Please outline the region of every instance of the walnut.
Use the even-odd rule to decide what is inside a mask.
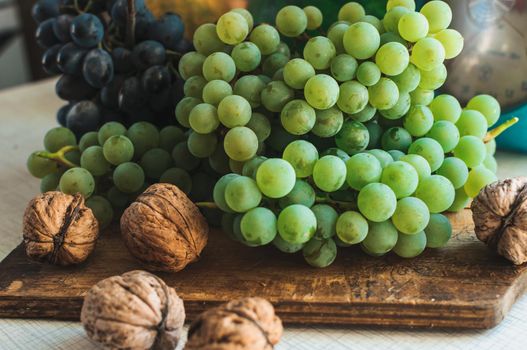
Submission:
[[[85,206],[84,200],[81,194],[70,195],[59,192],[48,192],[31,199],[25,211],[23,221],[23,236],[26,253],[31,259],[45,261],[58,265],[68,265],[82,263],[94,250],[99,231],[98,223],[90,208]]]
[[[89,337],[102,344],[105,348],[118,349],[141,349],[174,350],[180,338],[185,319],[185,312],[183,302],[178,296],[173,288],[168,287],[161,279],[154,275],[144,271],[131,271],[122,275],[110,277],[99,282],[90,289],[85,297],[81,312],[81,321]]]
[[[474,200],[471,207],[475,226],[475,231],[478,238],[494,249],[496,249],[498,253],[517,265],[527,262],[527,177],[519,177],[496,182],[485,187]]]
[[[185,350],[270,350],[279,342],[283,329],[280,318],[275,315],[274,308],[267,300],[260,298],[243,298],[245,299],[234,300],[215,308],[209,310],[201,314],[191,325],[188,332],[188,341]]]
[[[130,252],[150,270],[159,271],[175,272],[181,270],[188,264],[197,260],[207,242],[209,228],[205,219],[198,209],[184,193],[175,186],[170,184],[156,184],[151,186],[132,203],[125,211],[121,218],[121,231],[124,241]]]

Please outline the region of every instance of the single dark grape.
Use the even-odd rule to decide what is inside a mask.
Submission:
[[[62,72],[66,74],[75,75],[82,75],[82,72],[83,61],[88,51],[71,42],[64,45],[59,51],[57,55],[57,65]]]
[[[144,9],[146,10],[137,13],[136,18],[136,24],[135,31],[136,41],[141,41],[145,40],[150,39],[149,35],[149,31],[151,27],[156,21],[154,16],[148,9]]]
[[[147,40],[142,42],[135,46],[132,52],[132,61],[136,67],[140,70],[144,70],[152,66],[165,64],[166,54],[165,49],[162,44],[156,41],[151,40]]]
[[[113,79],[114,73],[113,61],[109,53],[102,49],[97,48],[88,52],[84,60],[82,72],[85,80],[92,86],[96,88],[101,88],[107,84]]]
[[[169,88],[171,81],[171,76],[169,71],[167,67],[163,66],[152,66],[143,72],[141,79],[141,82],[143,90],[149,93],[156,93],[161,91],[161,90]]]
[[[73,20],[74,16],[66,14],[57,17],[53,23],[52,29],[55,35],[62,43],[66,43],[71,41],[70,27]]]
[[[95,103],[91,101],[87,100],[85,101],[81,101],[74,104],[69,111],[66,118],[66,123],[68,128],[76,134],[79,139],[79,136],[87,132],[91,131],[95,131],[99,127],[101,118],[99,109]]]
[[[66,118],[68,113],[72,106],[72,104],[67,104],[63,106],[57,111],[56,118],[58,123],[62,126],[66,126]]]
[[[36,41],[38,45],[42,48],[48,48],[61,42],[59,40],[55,35],[53,31],[53,27],[55,20],[54,18],[50,18],[40,23],[37,28],[35,34]]]
[[[61,44],[58,44],[51,47],[45,51],[42,57],[42,66],[45,72],[51,75],[57,74],[61,72],[57,65],[57,57],[58,53],[61,48]]]
[[[32,18],[38,23],[42,22],[46,20],[57,16],[60,14],[59,9],[59,0],[38,0],[33,6],[31,12]]]
[[[57,82],[55,89],[58,97],[64,100],[71,101],[78,101],[88,99],[90,99],[95,96],[97,90],[90,86],[83,78],[70,75],[63,75]]]
[[[102,41],[104,34],[104,27],[102,23],[98,17],[92,14],[85,13],[78,16],[72,21],[71,26],[71,36],[74,42],[78,45],[85,48],[91,48],[96,46]]]
[[[157,41],[163,44],[167,49],[176,51],[179,43],[183,36],[184,32],[184,25],[182,20],[180,16],[176,14],[172,13],[167,13],[158,20],[151,25],[149,31],[149,38]]]
[[[133,64],[131,58],[131,51],[125,48],[118,47],[112,50],[112,56],[114,64],[115,71],[118,73],[127,73],[133,70]]]
[[[100,92],[100,96],[101,104],[105,107],[115,110],[119,108],[119,93],[122,87],[125,78],[121,75],[116,75],[113,80],[102,88]]]
[[[132,112],[142,108],[146,102],[146,98],[144,92],[141,87],[140,80],[136,77],[130,77],[125,80],[122,86],[121,90],[119,94],[119,107],[123,110],[127,112]]]
[[[185,38],[182,38],[177,44],[173,51],[176,51],[181,53],[185,53],[194,50],[193,44],[192,41],[189,40]]]

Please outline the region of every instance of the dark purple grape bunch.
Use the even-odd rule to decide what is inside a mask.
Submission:
[[[56,95],[69,102],[57,112],[57,119],[60,124],[69,128],[79,137],[87,132],[96,130],[105,122],[118,121],[126,125],[139,121],[149,121],[161,127],[174,122],[173,111],[177,102],[181,99],[183,82],[175,74],[179,57],[191,49],[191,43],[183,37],[185,27],[178,14],[168,13],[157,20],[142,0],[38,0],[32,10],[32,15],[37,24],[36,41],[45,51],[42,57],[42,64],[45,71],[51,75],[62,74],[56,85]]]

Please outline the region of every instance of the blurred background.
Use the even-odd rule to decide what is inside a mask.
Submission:
[[[519,147],[517,142],[527,135],[527,0],[447,0],[454,12],[452,27],[462,33],[465,39],[465,48],[460,56],[448,62],[449,77],[441,91],[455,95],[460,101],[465,102],[474,94],[487,93],[498,98],[505,113],[503,120],[516,116],[521,117],[520,125],[507,132],[506,136],[500,140],[501,147],[527,151],[524,141]],[[49,77],[41,68],[42,49],[35,42],[34,34],[36,27],[31,17],[31,10],[34,0],[0,0],[0,89]],[[193,30],[202,23],[215,21],[219,16],[230,8],[241,7],[249,8],[255,16],[256,22],[272,22],[278,9],[287,4],[295,4],[299,6],[316,5],[323,11],[325,27],[336,20],[338,9],[348,0],[144,0],[156,16],[168,11],[179,13],[183,18],[187,28],[186,35],[191,38]],[[384,14],[386,0],[356,0],[364,6],[367,13],[381,18]],[[421,7],[426,1],[417,0],[417,8]]]

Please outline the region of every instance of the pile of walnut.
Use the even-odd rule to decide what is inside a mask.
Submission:
[[[185,319],[185,312],[183,302],[177,295],[174,289],[169,287],[159,277],[143,271],[132,271],[119,276],[111,277],[101,281],[91,288],[86,295],[81,313],[81,320],[89,337],[106,348],[117,349],[140,349],[171,350],[176,348],[180,339]],[[283,330],[281,321],[275,314],[273,306],[266,300],[259,298],[246,298],[230,302],[202,313],[190,326],[187,343],[184,349],[193,350],[271,350],[279,340]]]
[[[123,239],[130,252],[150,270],[174,272],[183,269],[188,264],[197,260],[206,245],[209,230],[206,220],[199,210],[186,195],[175,186],[170,184],[156,184],[151,186],[130,205],[121,217],[121,231]],[[99,232],[99,226],[91,210],[85,206],[84,200],[80,194],[74,196],[56,192],[47,192],[31,200],[24,214],[23,233],[27,256],[33,259],[44,261],[59,265],[69,265],[81,263],[93,252]]]
[[[478,238],[494,249],[501,255],[515,264],[519,265],[527,262],[527,177],[517,177],[493,183],[485,187],[474,200],[471,207],[475,226],[475,231]]]

